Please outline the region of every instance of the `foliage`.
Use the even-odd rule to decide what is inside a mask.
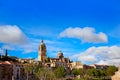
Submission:
[[[72,74],[76,76],[79,75],[83,76],[84,72],[83,73],[83,69],[73,69],[72,72]]]
[[[65,77],[66,73],[66,71],[64,67],[63,66],[58,66],[54,71],[54,73],[58,79],[59,78]]]
[[[94,76],[93,71],[93,69],[87,69],[86,74],[90,76]]]
[[[107,76],[107,70],[101,69],[103,70],[100,70],[101,77],[102,76]]]
[[[115,66],[111,66],[107,69],[87,69],[86,74],[87,76],[88,74],[88,78],[98,80],[102,79],[101,80],[103,79],[106,80],[108,79],[109,80],[110,79],[110,75],[111,77],[117,69]]]
[[[37,76],[39,80],[56,80],[56,78],[54,74],[49,68],[45,68],[37,67],[35,71],[36,78]]]
[[[26,75],[27,74],[31,73],[34,69],[35,68],[35,64],[31,63],[32,64],[26,64],[24,67]]]
[[[107,70],[107,74],[110,76],[114,75],[114,74],[117,70],[118,69],[114,66],[109,66]]]
[[[57,78],[61,78],[65,77],[66,73],[66,71],[64,67],[63,66],[59,66],[55,69],[54,69],[53,73],[52,70],[50,68],[46,67],[44,67],[44,68],[39,65],[31,64],[27,64],[25,67],[24,65],[25,69],[25,73],[28,75],[32,73],[30,72],[35,72],[33,73],[35,77],[39,80],[56,80]],[[94,80],[92,79],[98,80],[102,79],[106,80],[104,79],[109,79],[109,77],[113,75],[117,69],[115,66],[111,66],[109,67],[107,68],[109,69],[84,69],[86,70],[82,69],[74,69],[72,70],[72,74],[74,74],[76,76],[80,75],[81,78],[79,79],[76,80],[85,80],[90,79]]]
[[[101,75],[101,74],[100,70],[94,69],[88,69],[86,73],[87,73],[87,75],[96,77],[100,77]]]
[[[79,75],[79,73],[77,69],[73,69],[72,72],[72,74],[76,76],[77,75]]]
[[[29,64],[31,63],[24,65],[24,70],[27,77],[27,80],[32,80],[29,78],[29,74],[30,75],[34,73],[34,71],[36,64],[33,63]]]

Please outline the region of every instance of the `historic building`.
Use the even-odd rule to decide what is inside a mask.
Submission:
[[[44,42],[42,41],[44,40],[42,40],[38,48],[38,61],[45,62],[47,60],[46,53],[46,46]]]
[[[69,67],[70,63],[70,59],[69,58],[65,58],[62,52],[63,51],[59,51],[56,58],[47,58],[46,53],[46,46],[43,40],[42,40],[38,48],[38,60],[41,64],[42,62],[42,66],[47,66],[53,69],[59,66],[63,66],[66,70],[69,75],[70,71],[70,65]]]
[[[14,63],[13,66],[13,80],[26,80],[26,78],[24,68],[24,64],[18,63]]]
[[[59,66],[63,66],[65,69],[68,75],[69,73],[70,75],[70,59],[69,58],[65,58],[62,52],[63,51],[59,51],[56,58],[49,58],[49,62],[46,63],[47,65],[53,69],[54,69]]]
[[[79,68],[83,69],[84,65],[79,61],[75,61],[77,62],[71,62],[71,68],[70,66],[71,70],[74,69],[79,69]]]
[[[88,66],[95,68],[96,69],[108,69],[108,67],[110,66],[106,65],[94,64]]]
[[[70,63],[70,62],[69,58],[65,58],[62,51],[59,51],[57,57],[58,58],[50,58],[50,62],[61,62],[66,63]]]
[[[4,62],[1,61],[0,64],[0,80],[12,80],[12,75],[13,77],[12,71],[13,73],[13,66],[12,68],[13,63],[11,62],[6,61]]]

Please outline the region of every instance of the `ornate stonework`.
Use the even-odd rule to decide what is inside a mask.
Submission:
[[[42,40],[39,46],[38,51],[38,61],[45,62],[46,58],[47,60],[46,53],[46,46],[44,42],[42,41],[44,40]]]
[[[112,76],[112,80],[120,80],[120,65],[119,65],[117,73],[116,71],[114,76]]]

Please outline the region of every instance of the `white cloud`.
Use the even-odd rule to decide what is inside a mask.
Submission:
[[[119,66],[120,64],[120,59],[111,59],[107,60],[101,60],[95,64],[99,64],[104,65],[102,64],[107,65],[114,65]]]
[[[18,26],[14,25],[3,25],[1,26],[0,27],[0,42],[3,43],[16,44],[24,44],[28,41],[26,36],[25,35]]]
[[[86,63],[88,62],[91,63],[95,62],[93,63],[98,63],[103,64],[101,63],[106,64],[112,64],[116,65],[120,64],[120,47],[116,46],[109,46],[111,47],[105,46],[101,46],[103,47],[91,47],[89,48],[85,51],[75,55],[72,55],[74,56],[70,58],[76,58],[81,61],[83,62],[87,62]]]
[[[28,38],[18,26],[14,25],[4,25],[0,26],[0,43],[3,43],[2,47],[0,48],[5,49],[7,48],[9,50],[13,50],[22,51],[24,53],[28,53],[37,51],[35,46],[37,45],[35,45],[36,41],[30,41],[30,37],[28,40]]]
[[[19,47],[24,49],[24,52],[22,53],[26,53],[37,52],[38,51],[38,47],[39,43],[35,42],[32,42],[26,45],[21,46]]]
[[[102,32],[96,33],[95,34],[95,29],[90,27],[78,28],[80,27],[72,28],[71,27],[66,29],[62,32],[61,32],[59,36],[62,37],[75,38],[81,39],[83,43],[84,42],[88,42],[99,43],[103,43],[108,41],[107,36],[107,35]]]

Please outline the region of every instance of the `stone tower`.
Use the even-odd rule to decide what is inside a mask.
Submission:
[[[43,39],[40,43],[39,47],[38,48],[38,61],[45,62],[46,58],[47,60],[46,53],[46,46],[44,42],[43,43]]]

